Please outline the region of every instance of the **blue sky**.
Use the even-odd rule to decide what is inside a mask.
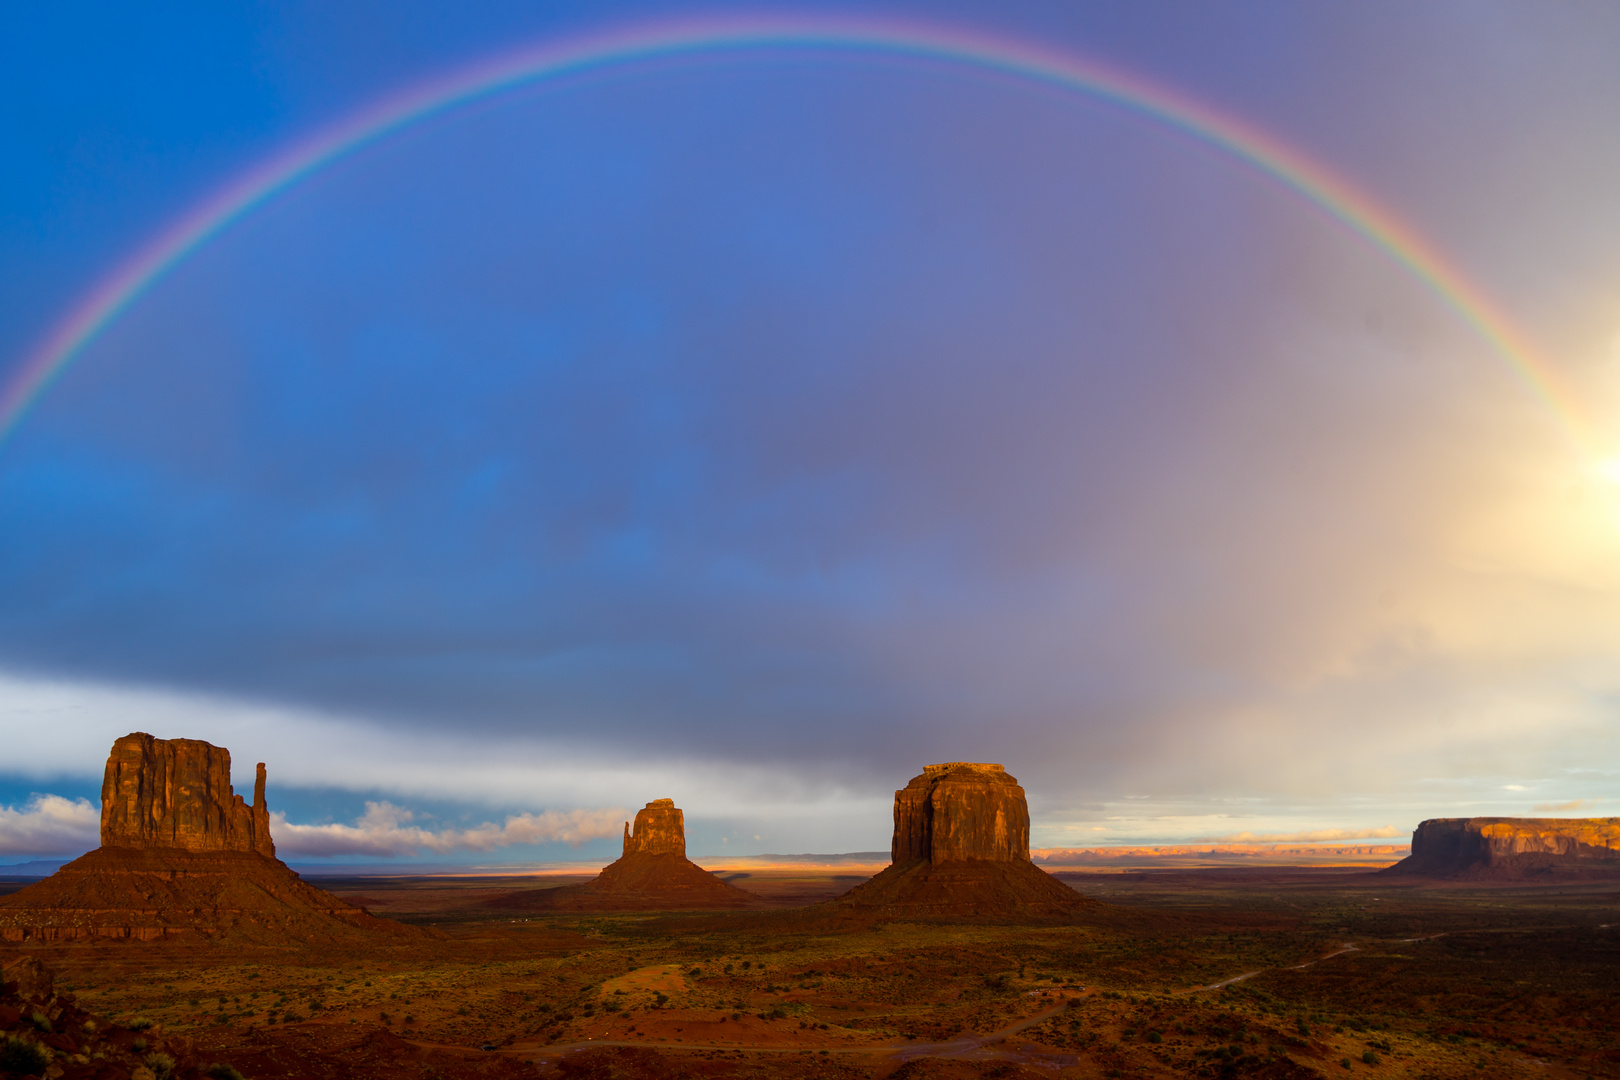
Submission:
[[[702,852],[871,850],[887,844],[889,793],[932,760],[1001,760],[1027,786],[1040,846],[1319,833],[1383,836],[1444,813],[1613,813],[1620,499],[1602,453],[1572,450],[1557,421],[1495,353],[1389,257],[1251,167],[1102,102],[1010,79],[899,58],[767,51],[629,65],[500,94],[384,139],[285,190],[194,252],[91,343],[0,450],[0,856],[64,853],[83,835],[107,745],[129,730],[208,739],[234,750],[239,778],[265,759],[290,853],[513,860],[601,856],[624,809],[673,795]],[[1262,127],[1390,206],[1496,300],[1608,430],[1620,389],[1617,15],[1593,6],[1438,4],[1403,10],[1266,4],[392,5],[10,5],[0,17],[0,374],[10,370],[118,261],[238,174],[368,103],[514,47],[686,13],[872,13],[995,34],[1106,60]]]

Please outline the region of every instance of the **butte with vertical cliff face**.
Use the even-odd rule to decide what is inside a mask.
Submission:
[[[1510,879],[1515,880],[1604,878],[1620,876],[1620,818],[1555,819],[1534,818],[1476,817],[1425,820],[1414,830],[1410,855],[1382,873],[1395,875],[1458,879]]]
[[[547,911],[613,911],[730,909],[754,906],[760,898],[726,883],[685,858],[684,813],[668,798],[651,801],[635,815],[634,828],[626,822],[621,857],[607,867],[594,879],[583,884],[520,892],[489,901],[489,906],[512,910]]]
[[[107,763],[102,790],[101,847],[64,866],[50,877],[0,900],[0,940],[19,942],[102,938],[148,940],[221,936],[290,943],[353,935],[357,930],[407,930],[399,924],[378,919],[305,882],[275,856],[265,795],[265,765],[258,764],[253,804],[232,791],[230,751],[196,739],[166,740],[135,732],[116,740]]]
[[[1029,817],[1024,789],[1000,765],[957,762],[929,766],[895,795],[891,867],[824,907],[893,916],[994,917],[1029,919],[1063,918],[1102,904],[1079,894],[1034,865],[1029,858]]]

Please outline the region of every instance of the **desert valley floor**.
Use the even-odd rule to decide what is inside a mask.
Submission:
[[[732,880],[767,899],[769,909],[704,914],[522,914],[511,905],[532,890],[566,883],[558,878],[454,877],[315,879],[323,888],[421,932],[383,938],[258,944],[163,941],[34,942],[0,947],[0,962],[32,955],[52,969],[58,992],[53,1038],[106,1076],[139,1074],[148,1045],[200,1069],[225,1064],[244,1077],[853,1077],[1604,1077],[1620,1075],[1620,882],[1488,886],[1387,878],[1358,867],[1060,874],[1076,891],[1107,903],[1068,921],[900,921],[812,916],[807,905],[841,894],[861,878],[845,868],[761,870]]]

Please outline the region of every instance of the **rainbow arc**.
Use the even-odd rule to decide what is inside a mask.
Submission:
[[[928,24],[839,16],[780,18],[736,17],[650,24],[551,43],[512,53],[386,97],[264,161],[194,207],[102,280],[74,306],[0,388],[0,443],[15,430],[28,410],[94,338],[170,269],[235,221],[294,184],[342,158],[422,120],[519,87],[565,76],[677,56],[697,56],[768,50],[818,51],[919,59],[992,72],[1081,94],[1180,132],[1258,170],[1308,201],[1385,253],[1454,311],[1547,405],[1580,447],[1590,452],[1597,442],[1571,390],[1482,291],[1410,225],[1319,163],[1246,120],[1114,66],[1032,44]]]

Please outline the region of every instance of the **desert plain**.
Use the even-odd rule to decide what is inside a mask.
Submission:
[[[1068,925],[922,920],[803,927],[783,917],[803,908],[709,914],[506,915],[490,899],[556,884],[554,880],[487,876],[319,880],[378,914],[423,929],[420,937],[316,946],[114,941],[41,943],[23,950],[48,965],[79,1007],[113,1027],[158,1032],[204,1063],[228,1063],[246,1077],[701,1076],[730,1077],[1152,1077],[1167,1076],[1598,1077],[1619,1075],[1620,884],[1490,885],[1395,881],[1365,870],[1277,869],[1062,874],[1065,885],[1112,905],[1105,916]],[[841,867],[756,872],[761,892],[835,896],[847,887]]]
[[[654,799],[625,828],[623,856],[598,874],[453,874],[300,878],[274,855],[261,764],[253,804],[231,792],[229,752],[204,742],[134,734],[115,743],[103,789],[103,845],[47,878],[0,881],[0,1072],[49,1080],[546,1077],[1237,1077],[1584,1078],[1620,1075],[1620,878],[1613,874],[1615,819],[1433,819],[1418,827],[1409,856],[1388,867],[1377,850],[1310,866],[1297,851],[1239,866],[1188,867],[1182,851],[1167,866],[1041,868],[1030,860],[1025,792],[999,764],[933,764],[896,794],[891,855],[744,861],[709,872],[686,857],[683,810]]]

